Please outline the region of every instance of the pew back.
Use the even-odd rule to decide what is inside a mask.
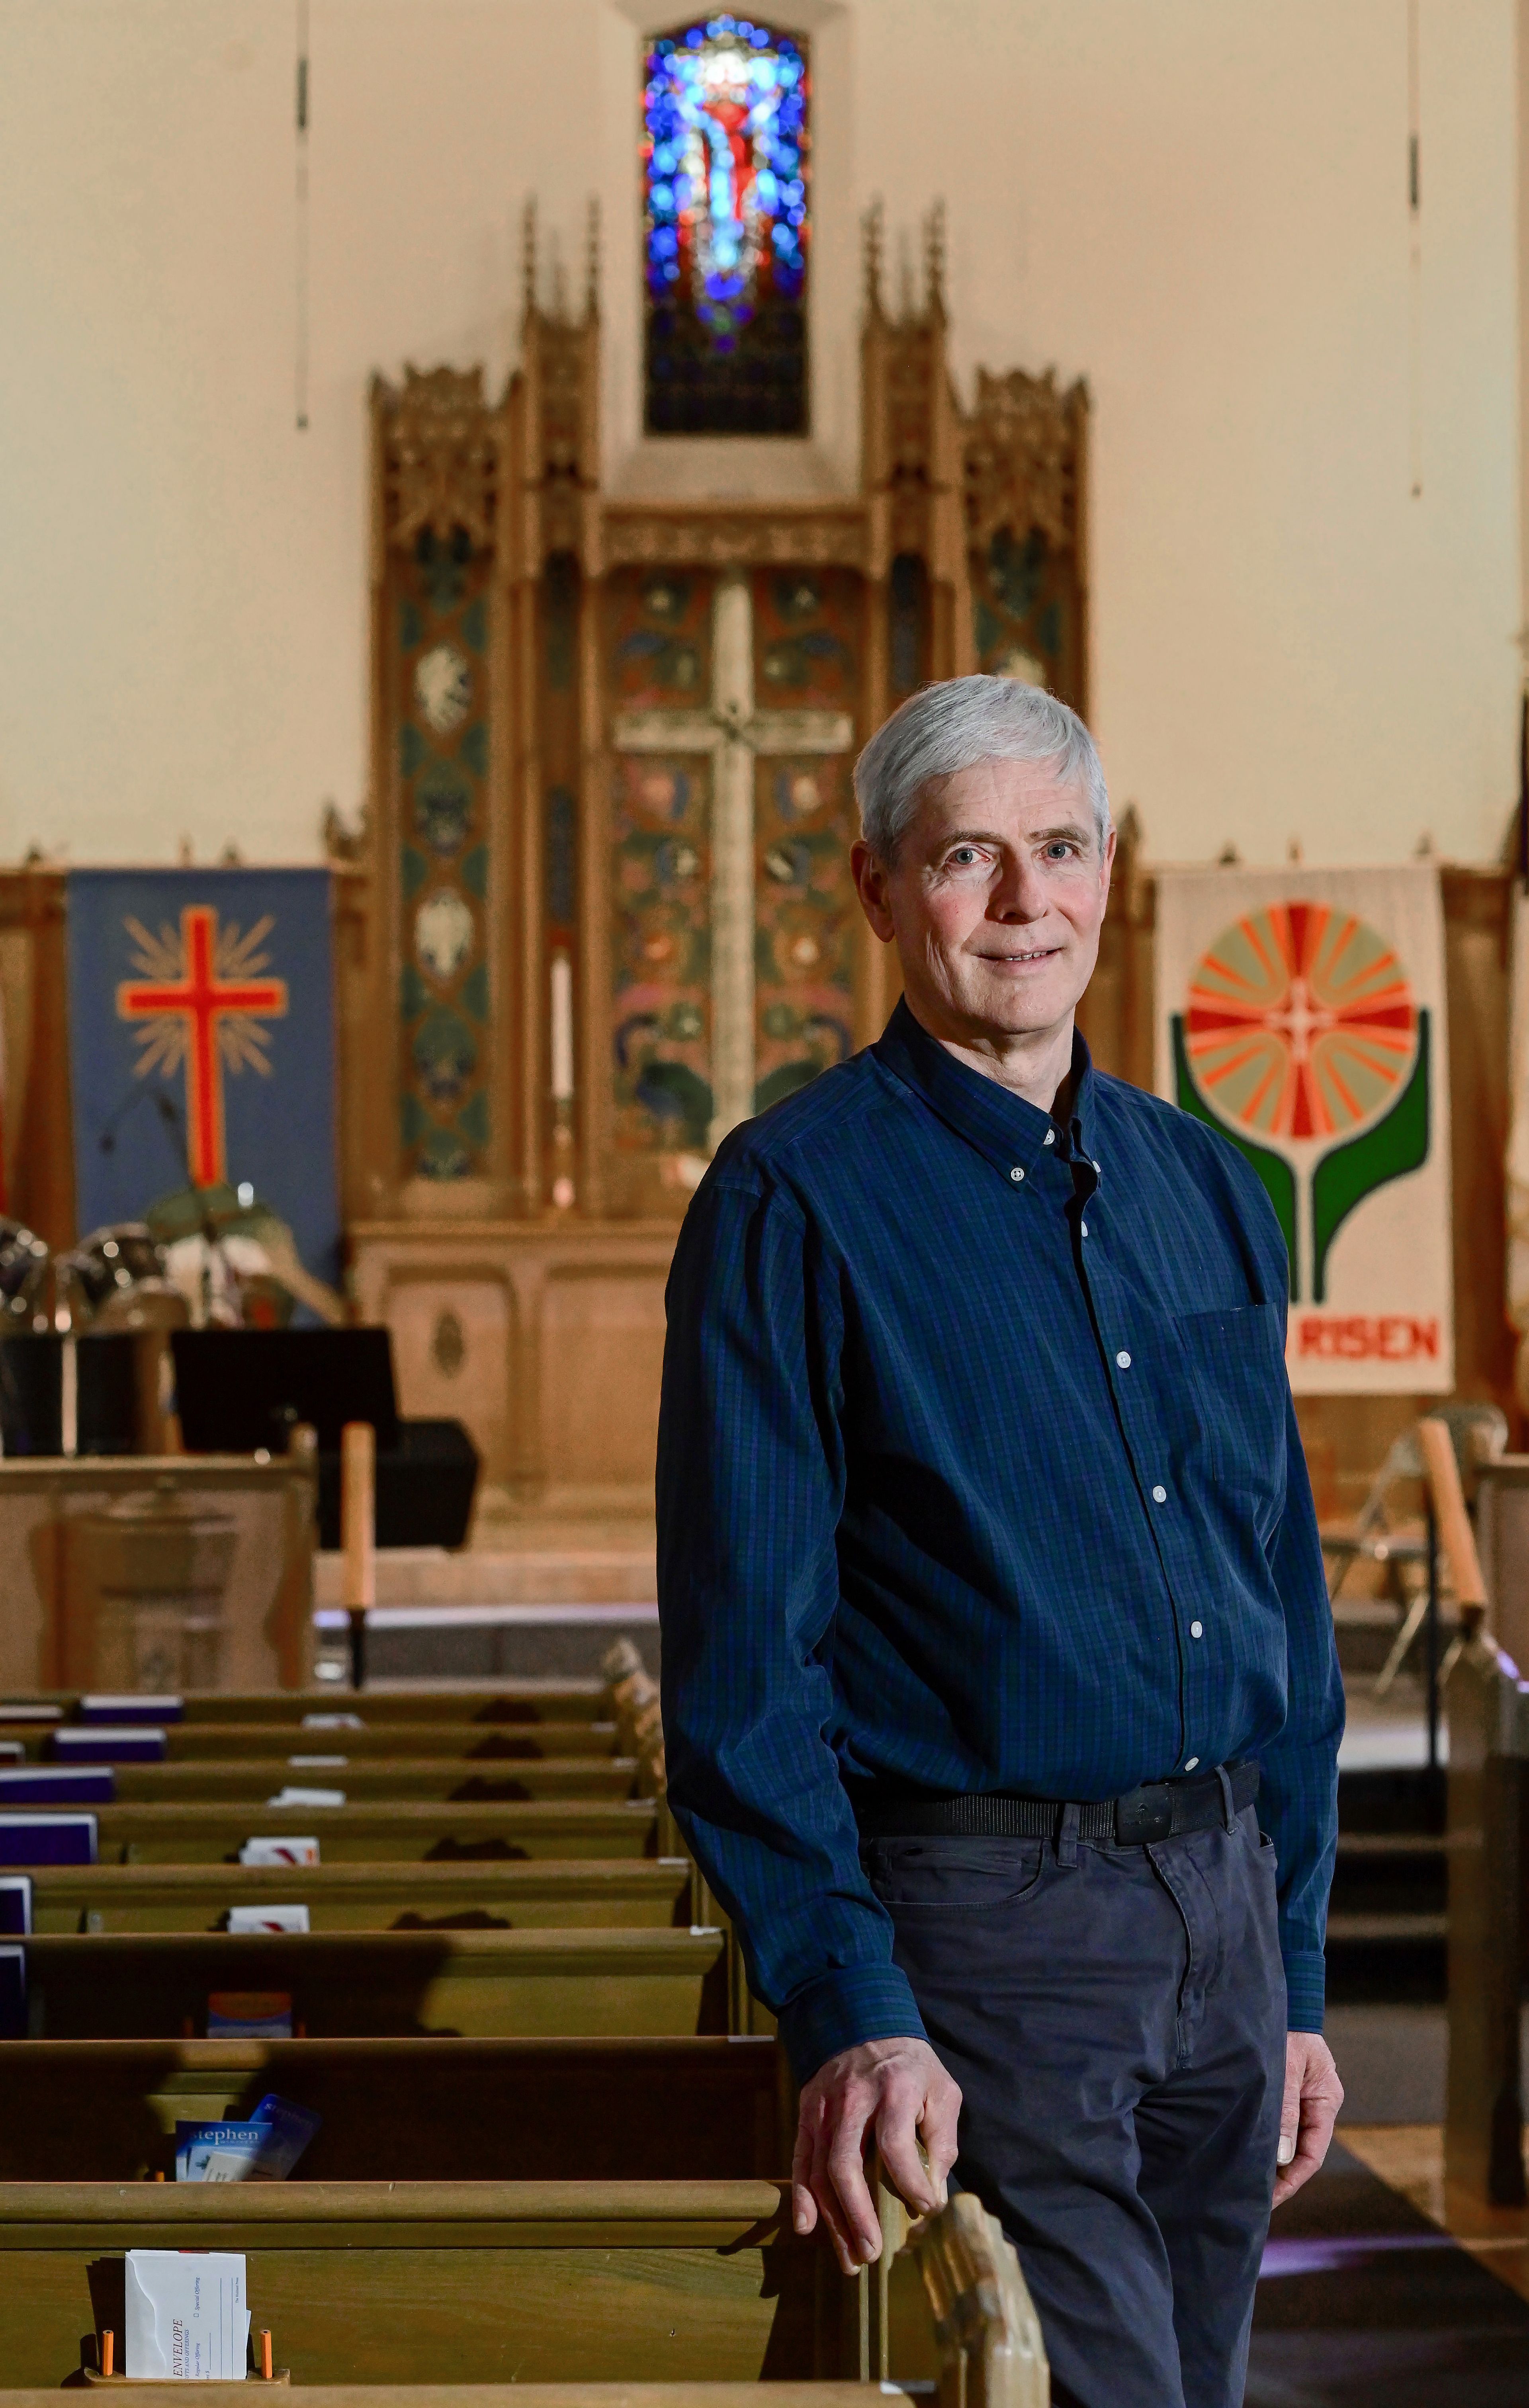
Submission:
[[[685,1858],[629,1857],[612,1859],[506,1859],[462,1862],[323,1864],[302,1869],[239,1865],[105,1865],[36,1869],[32,1875],[35,1933],[222,1930],[230,1908],[297,1903],[307,1905],[312,1931],[377,1930],[411,1928],[613,1928],[684,1925],[703,1919],[694,1909],[695,1870]]]
[[[197,1804],[146,1803],[108,1806],[97,1811],[99,1855],[102,1862],[153,1864],[233,1863],[251,1836],[318,1836],[325,1863],[452,1861],[470,1858],[616,1856],[656,1854],[656,1810],[653,1799],[576,1800],[518,1802],[374,1801],[336,1808],[278,1808],[252,1803]]]
[[[45,1935],[26,1942],[28,2002],[35,2036],[62,2039],[167,2038],[206,2032],[210,1993],[287,1993],[294,2016],[313,2037],[399,2037],[429,2032],[474,2037],[718,2032],[728,2029],[727,1936],[715,1929],[687,1928],[472,1930],[240,1936],[220,1933]]]
[[[173,2172],[175,2122],[240,2118],[271,2090],[318,2114],[323,2125],[290,2179],[293,2183],[384,2180],[499,2181],[778,2178],[789,2169],[795,2102],[784,2055],[773,2042],[686,2037],[560,2038],[507,2040],[45,2041],[7,2043],[7,2107],[0,2118],[0,2185],[56,2177],[134,2182]]]
[[[727,2380],[836,2375],[844,2371],[844,2286],[827,2252],[792,2236],[784,2185],[764,2183],[513,2184],[267,2184],[264,2185],[23,2183],[0,2187],[0,2368],[8,2386],[58,2386],[105,2325],[122,2332],[122,2255],[129,2246],[244,2251],[254,2327],[273,2329],[279,2359],[300,2384],[427,2382],[446,2372],[460,2383]]]

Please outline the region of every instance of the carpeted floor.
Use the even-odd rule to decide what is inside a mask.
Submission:
[[[1324,2171],[1275,2218],[1259,2290],[1246,2401],[1247,2408],[1524,2408],[1529,2401],[1529,2305],[1341,2146],[1334,2146]]]

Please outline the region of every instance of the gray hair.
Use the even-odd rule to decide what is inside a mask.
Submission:
[[[864,838],[879,859],[890,865],[928,784],[992,759],[1024,762],[1050,767],[1059,784],[1078,786],[1092,812],[1102,852],[1110,827],[1109,801],[1103,769],[1090,734],[1077,714],[1045,689],[1004,676],[973,674],[927,685],[905,701],[878,729],[859,755],[853,776]]]

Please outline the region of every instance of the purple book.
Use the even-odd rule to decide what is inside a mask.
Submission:
[[[115,1796],[114,1778],[110,1766],[72,1767],[28,1765],[19,1768],[0,1768],[0,1810],[35,1805],[99,1805],[111,1803]]]
[[[0,1865],[14,1867],[96,1863],[97,1859],[97,1825],[95,1816],[90,1813],[0,1813]]]
[[[72,1764],[154,1763],[163,1761],[166,1754],[166,1735],[164,1727],[100,1725],[92,1727],[63,1727],[50,1733],[50,1753],[54,1762]]]
[[[32,1881],[27,1873],[0,1874],[0,1933],[7,1937],[22,1937],[30,1935],[32,1928]]]
[[[76,1720],[82,1725],[163,1725],[183,1719],[184,1700],[178,1695],[123,1694],[89,1694],[79,1697]]]

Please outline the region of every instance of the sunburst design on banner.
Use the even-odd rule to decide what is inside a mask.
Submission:
[[[1196,964],[1190,983],[1185,1034],[1196,1081],[1219,1114],[1252,1136],[1300,1140],[1349,1137],[1389,1109],[1416,1058],[1419,1012],[1395,951],[1372,925],[1328,905],[1293,901],[1260,909],[1223,930]]]

